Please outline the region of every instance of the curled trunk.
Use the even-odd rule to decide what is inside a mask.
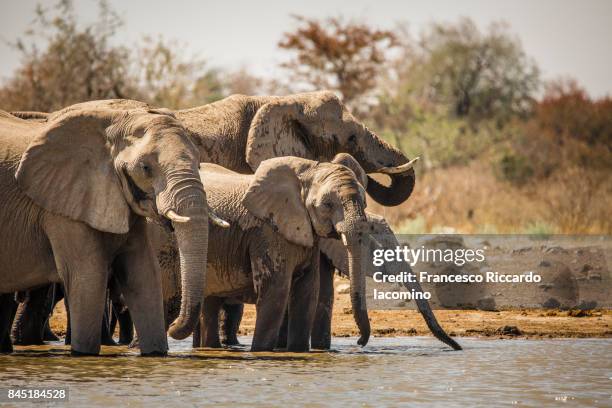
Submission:
[[[409,163],[409,159],[398,149],[390,145],[373,132],[366,128],[364,128],[362,135],[359,139],[357,151],[352,152],[367,173],[376,173],[383,169],[393,169]],[[400,173],[392,174],[388,174],[390,181],[390,185],[386,186],[369,176],[368,179],[367,191],[374,200],[384,206],[396,206],[407,200],[413,191],[415,183],[415,176],[414,169],[410,168]]]
[[[389,186],[385,186],[368,175],[368,180],[367,191],[374,200],[379,203],[386,206],[395,206],[400,204],[407,200],[413,191],[415,183],[415,174],[413,168],[409,172],[402,174],[396,174],[390,175],[391,182]]]

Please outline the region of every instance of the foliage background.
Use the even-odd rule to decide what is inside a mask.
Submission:
[[[574,233],[612,233],[612,177],[612,98],[591,98],[574,79],[564,77],[548,83],[541,79],[536,61],[528,56],[508,25],[501,21],[481,30],[468,18],[449,23],[432,23],[417,39],[410,36],[404,23],[391,30],[381,30],[363,21],[346,20],[340,16],[319,20],[294,15],[294,28],[279,37],[277,46],[288,58],[282,65],[287,79],[268,80],[251,75],[247,67],[234,71],[214,69],[200,56],[190,54],[186,45],[164,37],[144,37],[136,46],[118,45],[113,40],[124,23],[104,0],[99,2],[98,21],[89,25],[80,24],[71,0],[62,0],[49,7],[38,6],[31,28],[11,43],[21,54],[21,66],[0,85],[0,108],[8,111],[23,110],[52,111],[77,102],[109,98],[131,98],[174,109],[210,103],[234,93],[253,94],[280,94],[325,88],[335,90],[358,117],[381,136],[411,156],[419,156],[417,188],[411,199],[398,207],[384,208],[370,200],[370,209],[386,216],[397,232]]]

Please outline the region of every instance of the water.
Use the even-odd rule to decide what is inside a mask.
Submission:
[[[305,354],[281,353],[250,353],[242,349],[222,351],[190,349],[191,340],[171,343],[171,356],[167,358],[141,358],[133,351],[123,347],[104,347],[104,357],[69,358],[65,347],[58,345],[24,348],[15,354],[0,357],[0,387],[17,386],[67,386],[70,390],[70,404],[74,406],[132,406],[136,407],[199,406],[213,404],[217,406],[290,406],[307,403],[309,407],[326,406],[403,406],[407,404],[426,406],[486,406],[511,405],[534,406],[569,404],[573,406],[612,406],[612,339],[496,340],[460,338],[465,351],[453,352],[432,338],[409,337],[405,338],[374,338],[364,350],[356,346],[355,338],[334,338],[334,352],[317,352]],[[241,338],[242,343],[250,343],[250,338]]]

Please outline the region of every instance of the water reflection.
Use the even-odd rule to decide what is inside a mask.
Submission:
[[[209,404],[225,406],[240,404],[262,406],[307,403],[312,406],[391,405],[414,404],[456,406],[488,406],[493,399],[500,403],[538,405],[565,402],[590,406],[610,406],[612,385],[611,339],[519,340],[496,340],[462,339],[465,351],[454,352],[432,338],[401,338],[375,339],[365,348],[355,346],[356,339],[334,338],[334,352],[292,353],[251,353],[240,347],[220,351],[209,349],[191,349],[189,340],[171,343],[171,356],[167,358],[139,358],[136,352],[125,347],[104,347],[102,357],[70,358],[68,349],[58,344],[40,347],[21,347],[14,355],[0,356],[0,380],[3,386],[69,386],[71,405],[106,406],[112,405],[155,406],[183,403],[187,406]],[[251,339],[241,338],[242,342],[249,343]]]

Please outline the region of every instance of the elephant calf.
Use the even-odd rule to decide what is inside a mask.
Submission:
[[[208,299],[215,297],[230,297],[256,304],[257,316],[252,351],[273,350],[277,343],[279,330],[288,309],[288,331],[287,348],[291,351],[307,351],[310,346],[310,334],[317,305],[319,285],[319,239],[326,237],[341,237],[348,254],[348,268],[351,281],[351,297],[354,316],[361,333],[359,344],[366,345],[370,334],[370,329],[365,300],[365,280],[360,261],[360,241],[367,223],[365,212],[365,191],[362,185],[365,175],[354,159],[347,154],[337,156],[331,164],[293,157],[286,157],[264,160],[254,175],[242,175],[212,164],[202,164],[200,172],[211,208],[232,225],[228,230],[211,226],[210,233],[206,293]],[[150,238],[156,247],[161,267],[166,305],[176,304],[181,289],[178,280],[178,255],[171,235],[155,224],[149,224]],[[210,319],[208,324],[215,325],[217,319]],[[182,293],[189,292],[190,288],[182,287]],[[176,310],[169,310],[169,314],[176,314]]]

